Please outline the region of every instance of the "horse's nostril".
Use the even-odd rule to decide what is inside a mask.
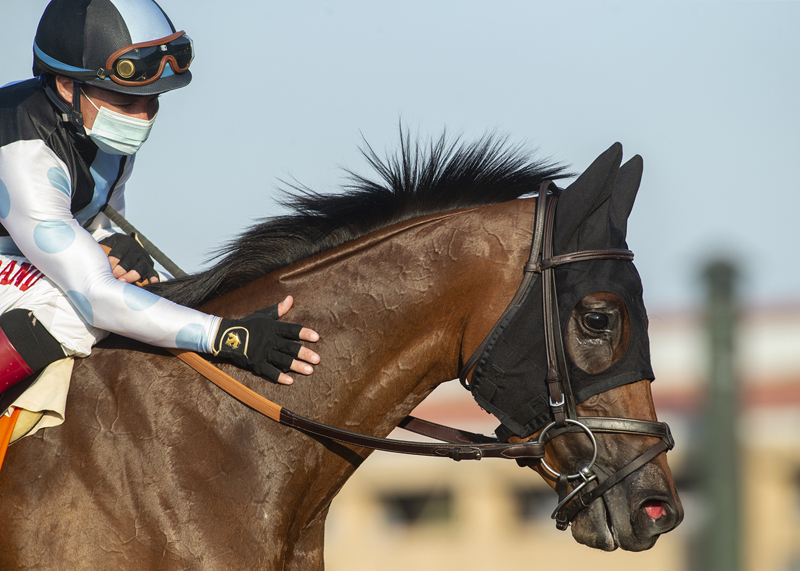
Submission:
[[[667,509],[663,501],[648,501],[643,505],[643,509],[652,520],[657,520],[664,516],[668,515]]]

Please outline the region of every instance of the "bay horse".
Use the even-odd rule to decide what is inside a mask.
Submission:
[[[490,135],[470,145],[439,140],[422,150],[402,136],[400,155],[382,162],[368,146],[365,154],[380,176],[377,182],[355,175],[343,193],[326,197],[298,187],[292,198],[294,213],[255,225],[220,253],[218,261],[206,271],[155,286],[153,291],[180,303],[226,317],[241,317],[292,294],[297,302],[287,317],[322,334],[314,348],[323,358],[313,375],[288,386],[276,385],[221,361],[219,367],[252,389],[306,417],[365,435],[387,436],[438,384],[457,378],[461,366],[493,328],[518,286],[531,245],[535,199],[520,197],[535,193],[542,181],[567,177],[560,165],[534,160]],[[65,424],[29,436],[10,447],[0,481],[0,569],[256,569],[305,571],[323,568],[324,523],[333,498],[371,451],[298,431],[265,418],[232,399],[167,352],[113,336],[75,364]],[[599,549],[646,550],[681,521],[683,511],[663,452],[578,512],[571,524],[575,540]],[[613,367],[629,342],[632,317],[618,296],[601,290],[583,297],[569,316],[565,330],[570,360],[589,372]],[[590,217],[607,206],[626,219],[636,191],[626,193],[628,204],[608,202],[617,177],[631,179],[631,167],[619,169],[623,149],[616,143],[564,192],[556,223],[560,232],[581,233]],[[648,378],[636,378],[577,403],[577,414],[656,421]],[[596,434],[597,469],[610,474],[653,444],[653,435]],[[546,463],[554,471],[580,469],[587,452],[586,437],[567,433],[546,446]],[[510,441],[530,440],[531,434],[509,434]],[[555,480],[538,464],[535,468],[556,488]]]

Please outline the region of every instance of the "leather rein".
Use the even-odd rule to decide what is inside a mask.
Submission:
[[[463,385],[468,388],[467,377],[477,362],[497,325],[522,298],[534,279],[541,274],[543,282],[544,321],[548,368],[547,383],[551,407],[555,420],[543,429],[535,439],[513,443],[408,416],[399,423],[398,427],[438,440],[443,443],[423,443],[370,436],[345,430],[303,417],[269,400],[248,388],[196,353],[180,349],[168,349],[175,355],[227,393],[247,406],[277,422],[303,432],[354,446],[383,451],[421,456],[446,457],[457,461],[487,458],[503,458],[517,460],[521,466],[539,465],[541,472],[556,478],[559,503],[552,515],[559,529],[565,529],[576,515],[613,486],[664,451],[671,450],[674,444],[669,428],[665,423],[643,420],[602,417],[578,417],[567,370],[558,315],[554,268],[560,265],[591,259],[633,259],[632,251],[616,249],[583,251],[557,256],[552,255],[553,227],[557,195],[548,196],[547,191],[552,182],[546,180],[540,188],[536,206],[535,224],[530,257],[524,268],[523,279],[513,299],[479,347],[460,369],[459,376]],[[594,469],[598,449],[594,433],[621,433],[660,438],[659,442],[599,484]],[[558,473],[550,468],[545,461],[545,446],[550,440],[569,432],[584,432],[593,444],[593,457],[587,465],[575,474]],[[578,480],[570,492],[569,482]]]
[[[526,460],[537,460],[544,457],[544,447],[535,443],[508,444],[485,436],[447,427],[407,416],[398,426],[424,434],[429,430],[440,435],[432,437],[443,440],[446,444],[430,444],[390,439],[360,434],[331,426],[303,417],[269,400],[248,388],[194,352],[180,349],[168,349],[175,355],[230,395],[249,407],[281,424],[293,427],[303,432],[331,439],[343,443],[376,450],[422,456],[447,457],[456,460],[478,460],[491,457]]]

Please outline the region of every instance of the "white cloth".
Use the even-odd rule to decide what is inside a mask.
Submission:
[[[64,422],[66,405],[74,359],[70,357],[52,363],[42,371],[32,385],[13,403],[9,409],[18,408],[23,410],[12,435],[12,443],[25,436],[29,436],[44,428],[58,426]]]
[[[126,284],[114,278],[107,257],[97,242],[99,234],[107,237],[111,223],[99,210],[105,202],[102,193],[95,193],[99,203],[75,216],[72,212],[72,190],[68,168],[42,140],[22,140],[0,147],[0,221],[10,235],[0,246],[0,251],[9,256],[15,254],[7,247],[9,242],[50,280],[39,281],[22,294],[22,298],[44,289],[45,282],[64,293],[45,299],[41,295],[36,301],[38,307],[31,307],[27,299],[19,299],[16,284],[0,286],[0,308],[22,307],[33,310],[55,338],[76,355],[88,354],[81,339],[69,339],[50,329],[47,322],[56,323],[62,310],[75,315],[63,318],[70,323],[62,329],[68,332],[74,319],[82,319],[86,324],[77,333],[84,338],[87,330],[96,339],[95,330],[111,331],[155,346],[183,348],[201,352],[212,352],[212,344],[220,318],[172,303],[132,284]],[[110,203],[119,209],[125,208],[122,196],[125,182],[130,173],[129,165],[113,192]],[[99,151],[93,167],[101,170],[108,155]],[[52,315],[43,314],[42,306],[52,307]],[[109,178],[97,176],[98,185]]]
[[[89,355],[93,346],[109,334],[108,332],[89,325],[77,310],[65,293],[46,277],[25,258],[18,256],[7,256],[0,254],[0,314],[15,309],[23,309],[32,311],[34,315],[50,333],[62,346],[66,354],[70,356],[85,357]]]

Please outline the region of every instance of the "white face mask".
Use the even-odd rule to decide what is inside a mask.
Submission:
[[[84,92],[84,96],[98,111],[92,129],[84,127],[87,134],[100,150],[110,154],[119,155],[131,155],[136,153],[147,139],[158,113],[150,121],[130,117],[103,107],[99,108]]]

